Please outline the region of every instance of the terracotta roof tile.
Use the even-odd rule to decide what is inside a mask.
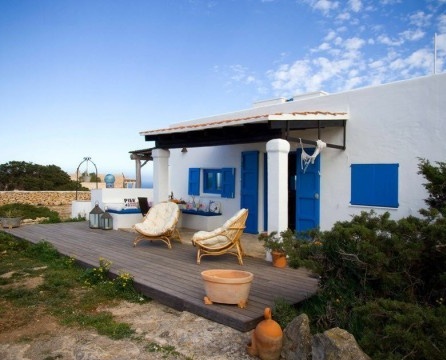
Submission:
[[[299,115],[308,117],[321,115],[326,116],[331,116],[339,118],[348,114],[344,112],[312,111],[307,111],[303,112],[274,113],[230,119],[219,120],[202,123],[175,126],[166,128],[144,131],[140,132],[141,135],[161,134],[165,133],[165,134],[178,132],[191,131],[198,129],[213,128],[235,125],[239,125],[264,121],[268,121],[270,116],[290,115],[297,116]]]

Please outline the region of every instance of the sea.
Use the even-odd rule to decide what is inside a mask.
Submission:
[[[151,181],[142,181],[141,186],[141,188],[148,188],[152,189],[153,187],[153,182]]]

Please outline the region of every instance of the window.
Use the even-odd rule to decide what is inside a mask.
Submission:
[[[222,192],[222,179],[223,175],[221,169],[204,169],[203,172],[203,193],[221,194]]]
[[[351,164],[351,205],[377,206],[398,208],[398,164]]]
[[[220,195],[225,198],[235,198],[235,168],[210,169],[190,168],[189,170],[189,174],[188,195],[200,195],[200,183],[201,169],[203,174],[203,193],[216,194]]]

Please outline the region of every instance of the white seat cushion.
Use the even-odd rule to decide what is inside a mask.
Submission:
[[[170,230],[175,226],[178,219],[179,211],[178,205],[172,202],[166,202],[157,204],[151,208],[142,223],[135,224],[134,228],[138,231],[148,236],[155,236],[163,234]]]
[[[194,234],[191,240],[207,247],[218,247],[222,246],[231,242],[231,239],[224,235],[227,229],[231,227],[234,223],[245,211],[245,209],[241,209],[233,216],[229,219],[220,227],[210,232],[206,231],[199,231]]]
[[[239,217],[247,210],[243,209],[240,209],[237,213],[225,222],[222,227],[226,229],[230,227],[235,221]]]

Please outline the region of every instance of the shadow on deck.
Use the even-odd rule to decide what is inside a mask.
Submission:
[[[116,274],[123,270],[133,275],[136,288],[145,295],[177,310],[189,312],[244,332],[251,330],[263,319],[264,307],[273,307],[275,299],[283,299],[292,304],[298,303],[314,294],[317,289],[317,281],[306,269],[276,268],[263,258],[263,250],[255,235],[244,235],[242,242],[247,253],[243,267],[239,265],[236,257],[231,255],[209,256],[203,258],[200,265],[196,265],[196,248],[190,244],[191,230],[181,229],[183,243],[173,241],[171,251],[160,241],[142,241],[134,248],[132,244],[135,234],[130,231],[100,230],[90,229],[87,222],[28,225],[3,231],[34,243],[44,240],[53,244],[61,254],[74,257],[83,265],[97,267],[99,263],[99,258],[104,258],[112,262],[110,273]],[[217,304],[205,305],[203,301],[205,294],[201,274],[204,269],[237,269],[252,272],[254,277],[246,309],[241,309],[234,305]]]

